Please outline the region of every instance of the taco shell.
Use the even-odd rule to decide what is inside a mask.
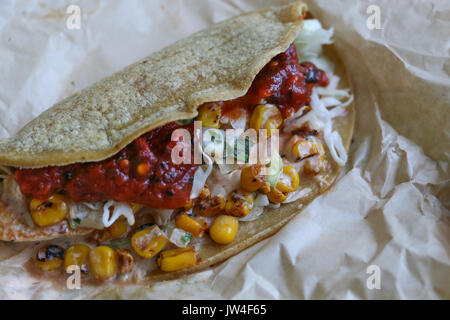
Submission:
[[[37,168],[49,166],[59,166],[80,162],[102,161],[115,154],[139,136],[157,127],[176,120],[190,119],[197,115],[197,107],[207,102],[229,100],[245,95],[259,71],[276,55],[286,50],[301,30],[303,14],[308,10],[305,4],[298,2],[284,7],[268,9],[241,15],[217,24],[175,43],[104,79],[56,104],[28,124],[13,137],[0,143],[0,165],[24,168]],[[307,204],[328,188],[337,177],[342,168],[333,163],[332,169],[323,176],[320,186],[312,179],[303,179],[299,184],[306,192],[301,199],[277,208],[265,208],[266,212],[254,221],[240,223],[238,235],[232,243],[224,246],[206,240],[199,253],[200,261],[194,268],[170,273],[154,271],[148,274],[146,280],[156,281],[175,278],[185,274],[201,270],[224,260],[276,232],[299,212]],[[70,237],[88,233],[87,229],[72,230],[65,225],[59,225],[47,228],[32,227],[22,213],[0,201],[0,240],[13,241],[33,241],[50,239],[63,236]],[[332,124],[339,133],[347,151],[351,142],[354,124],[354,104],[347,107],[347,116],[336,119]],[[344,67],[332,45],[325,48],[325,54],[335,65],[334,73],[340,77],[340,88],[352,88]]]

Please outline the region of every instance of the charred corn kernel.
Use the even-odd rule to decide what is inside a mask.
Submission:
[[[120,216],[110,227],[104,229],[101,233],[101,234],[98,240],[100,243],[111,239],[115,239],[120,237],[124,235],[128,230],[128,225],[127,220],[124,216]]]
[[[270,191],[270,184],[267,182],[265,182],[259,189],[258,191],[264,194],[268,194]]]
[[[87,262],[90,249],[87,245],[81,244],[74,244],[67,249],[64,256],[64,267],[67,271],[68,266],[77,265],[80,269],[83,272],[87,272]]]
[[[262,187],[265,181],[265,176],[261,174],[262,165],[253,165],[252,166],[248,166],[243,168],[241,172],[240,180],[242,188],[247,191],[252,192],[256,191]]]
[[[180,214],[176,219],[175,224],[177,228],[181,229],[190,233],[194,236],[197,237],[201,237],[207,229],[202,223],[193,218],[192,218],[185,214]]]
[[[263,104],[256,106],[252,112],[250,120],[250,127],[256,130],[263,129],[267,129],[267,136],[270,137],[272,130],[277,129],[280,127],[283,121],[283,118],[279,110],[275,105],[267,104]]]
[[[138,165],[136,169],[137,173],[141,176],[145,176],[149,173],[150,169],[149,165],[147,163],[143,162],[139,164]]]
[[[117,270],[117,255],[115,251],[111,248],[106,246],[99,246],[90,250],[89,255],[89,263],[90,271],[94,277],[99,280],[106,280],[112,278],[116,274]]]
[[[216,129],[220,128],[220,124],[221,108],[219,104],[215,103],[206,103],[199,107],[198,112],[197,121],[202,121],[202,126],[207,127],[218,128]]]
[[[208,230],[209,229],[209,225],[208,222],[203,219],[198,219],[200,220],[197,220],[202,226],[205,230]]]
[[[64,249],[62,247],[55,245],[49,245],[39,249],[36,255],[35,265],[41,270],[46,272],[57,270],[61,268],[63,264],[64,253]]]
[[[294,156],[297,161],[304,159],[311,156],[319,154],[319,148],[317,144],[315,142],[307,140],[299,140],[294,144],[292,148],[292,152]]]
[[[198,198],[201,199],[206,199],[210,197],[210,191],[209,187],[205,185],[200,192]]]
[[[186,248],[181,248],[163,251],[158,258],[157,263],[161,270],[167,272],[171,272],[191,267],[197,264],[197,254],[192,246]]]
[[[62,221],[66,217],[69,210],[67,199],[62,195],[55,194],[49,198],[43,201],[35,198],[31,200],[30,205],[30,210],[31,216],[33,220],[37,225],[42,227],[52,225]]]
[[[165,236],[158,226],[154,225],[144,229],[137,232],[132,236],[131,240],[131,244],[134,250],[142,257],[147,259],[151,258],[161,251],[169,242],[168,238]]]
[[[125,234],[127,232],[128,228],[128,224],[127,219],[123,216],[122,216],[118,219],[109,227],[107,229],[110,235],[110,239],[118,238]]]
[[[211,226],[209,233],[213,241],[219,244],[227,244],[231,243],[234,239],[237,233],[239,225],[238,219],[232,216],[226,215],[219,215],[215,220]]]
[[[280,190],[282,192],[292,192],[298,189],[300,179],[297,170],[292,166],[284,166],[283,169],[282,173],[276,186],[276,188]]]
[[[287,199],[287,193],[284,193],[279,190],[276,188],[271,188],[270,192],[267,195],[270,202],[275,203],[280,203]]]
[[[319,173],[324,168],[325,164],[325,159],[323,155],[321,155],[314,157],[306,160],[306,161],[303,167],[303,173],[307,174],[308,175],[315,175]]]
[[[213,196],[215,197],[205,199],[200,201],[196,207],[195,209],[195,213],[196,213],[203,216],[213,216],[219,213],[225,209],[225,200],[222,198],[217,196]]]
[[[249,192],[232,192],[228,197],[227,202],[226,200],[225,210],[227,214],[239,217],[245,217],[251,210],[253,206],[254,194]]]
[[[122,275],[123,274],[130,272],[132,268],[134,261],[134,259],[130,251],[125,249],[120,248],[116,248],[116,253],[118,257],[119,271]]]

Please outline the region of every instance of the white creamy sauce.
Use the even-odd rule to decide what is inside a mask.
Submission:
[[[211,196],[218,196],[224,198],[226,198],[229,193],[240,188],[240,178],[241,170],[237,169],[227,174],[223,174],[220,170],[213,170],[207,181],[207,184],[210,189]]]

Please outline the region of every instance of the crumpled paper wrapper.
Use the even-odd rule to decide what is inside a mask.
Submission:
[[[13,246],[0,243],[0,298],[19,299],[67,298],[232,299],[450,299],[450,190],[448,173],[450,116],[449,107],[450,39],[449,4],[445,1],[307,1],[311,11],[324,25],[335,29],[335,44],[345,63],[353,82],[356,105],[356,126],[348,164],[337,183],[327,192],[316,199],[278,233],[215,267],[182,279],[148,286],[124,286],[84,287],[80,290],[56,290],[51,283],[38,281],[27,274],[21,265],[29,253],[18,244]],[[0,138],[6,138],[54,103],[162,47],[214,23],[243,12],[290,2],[286,1],[193,0],[183,1],[84,1],[73,3],[80,6],[82,15],[80,30],[69,30],[66,25],[68,1],[20,2],[1,2],[0,7],[0,54],[2,58],[0,86]],[[372,12],[366,13],[369,4],[380,7],[380,29],[369,30],[366,23]],[[370,285],[375,271],[379,271],[379,289]]]

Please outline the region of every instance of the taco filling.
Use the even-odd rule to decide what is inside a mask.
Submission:
[[[85,229],[88,234],[82,243],[73,244],[67,249],[52,244],[41,248],[36,254],[35,265],[41,271],[57,270],[62,266],[78,265],[84,273],[90,271],[96,280],[112,279],[117,273],[128,274],[137,262],[158,257],[157,264],[162,271],[169,272],[191,267],[198,263],[197,252],[203,239],[208,238],[218,244],[226,245],[234,241],[240,223],[258,219],[266,207],[276,208],[282,204],[292,202],[302,197],[305,191],[298,187],[301,179],[319,179],[321,173],[326,173],[331,163],[340,166],[345,164],[346,152],[339,134],[333,130],[333,118],[344,116],[352,98],[348,91],[337,89],[338,79],[320,55],[320,45],[330,43],[331,32],[322,28],[318,20],[304,20],[304,28],[294,43],[284,52],[277,55],[259,72],[245,95],[236,99],[206,103],[199,107],[197,117],[169,123],[145,133],[113,156],[103,161],[79,163],[34,169],[0,167],[0,177],[3,181],[3,200],[10,202],[12,189],[25,202],[36,228],[52,226],[67,220],[70,230]],[[261,145],[262,138],[268,141],[275,135],[279,138],[278,148],[272,148],[265,158],[253,164],[250,160],[251,150]],[[172,156],[174,148],[187,142],[189,163],[174,163]],[[176,129],[186,129],[192,140],[173,139],[172,134]],[[246,129],[265,130],[265,136],[248,137],[245,133]],[[194,147],[201,151],[202,163],[194,163]],[[230,139],[228,129],[235,129]],[[201,122],[202,128],[195,127],[196,122]],[[315,65],[322,64],[327,72]],[[310,57],[315,63],[303,60]],[[92,249],[92,242],[98,245]]]

